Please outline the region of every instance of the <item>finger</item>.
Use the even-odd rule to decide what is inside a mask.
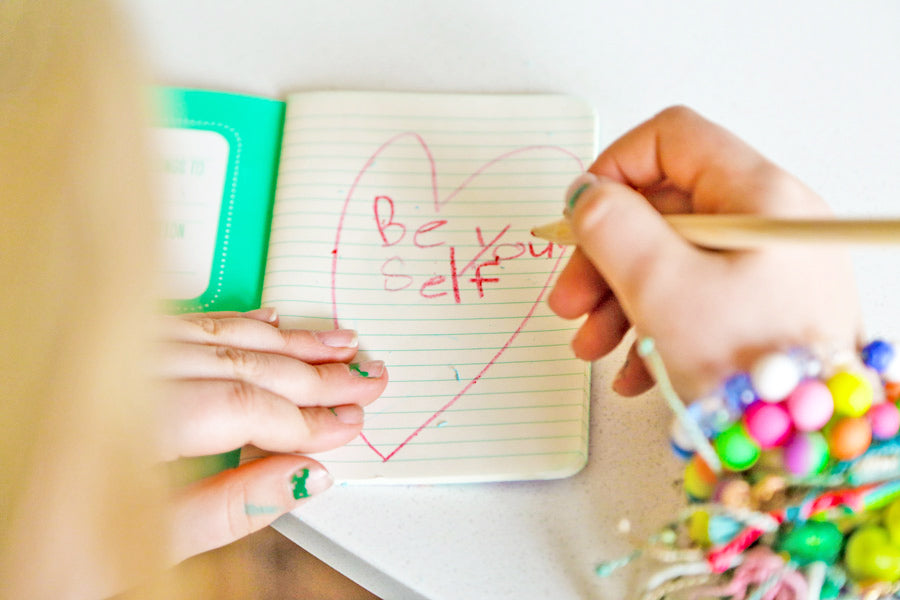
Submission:
[[[279,316],[275,307],[264,307],[256,309],[242,312],[238,311],[214,311],[202,313],[189,313],[182,315],[186,317],[203,316],[214,318],[235,318],[240,317],[253,319],[271,324],[277,326],[279,322]]]
[[[667,181],[645,188],[639,188],[638,190],[656,210],[663,214],[681,214],[693,212],[693,206],[691,198],[689,194],[679,189]]]
[[[289,455],[279,455],[253,461],[201,481],[180,492],[174,504],[172,556],[175,562],[232,542],[268,525],[281,515],[301,505],[307,497],[323,492],[332,485],[332,478],[322,466],[309,458]]]
[[[262,388],[243,381],[209,380],[184,380],[171,383],[167,388],[166,398],[171,418],[167,419],[163,447],[165,461],[185,456],[201,456],[225,452],[249,444],[273,452],[319,452],[340,446],[355,438],[363,427],[364,410],[357,404],[342,405],[331,408],[323,407],[298,408],[295,404]]]
[[[203,314],[170,319],[167,324],[167,339],[202,344],[228,346],[249,350],[282,354],[311,363],[334,362],[346,362],[354,357],[358,347],[358,339],[355,331],[340,329],[317,332],[302,330],[281,330],[265,322],[253,319],[227,316],[213,317]]]
[[[595,267],[579,248],[576,248],[557,280],[548,297],[548,303],[551,309],[559,316],[570,319],[579,317],[596,307],[611,294],[609,287],[597,271]]]
[[[672,279],[678,275],[677,271],[691,264],[696,259],[699,252],[674,231],[643,196],[628,186],[604,178],[593,183],[582,193],[571,214],[572,226],[580,249],[606,281],[632,322],[640,326],[647,298],[661,298],[679,282]]]
[[[693,191],[703,176],[711,171],[724,170],[735,172],[750,171],[765,163],[765,159],[755,150],[727,130],[707,120],[688,108],[677,106],[665,110],[621,136],[602,152],[589,169],[593,173],[611,178],[636,188],[648,188],[668,179],[681,190]]]
[[[272,452],[260,449],[252,445],[246,445],[241,448],[239,460],[239,464],[242,464],[277,454]]]
[[[186,343],[168,343],[161,365],[162,376],[170,379],[225,380],[244,381],[287,399],[299,406],[335,406],[347,404],[368,405],[383,392],[388,380],[387,372],[382,361],[366,361],[349,365],[340,362],[312,365],[283,355],[222,346]]]
[[[618,301],[611,297],[590,313],[588,317],[579,329],[572,342],[572,347],[576,356],[584,360],[591,361],[596,360],[606,355],[616,347],[630,328],[630,324]]]
[[[797,214],[828,213],[827,206],[794,178],[780,169],[732,133],[684,107],[671,107],[626,133],[600,154],[589,170],[595,174],[605,176],[639,189],[649,188],[666,181],[691,195],[693,212],[778,214],[787,216]],[[804,194],[795,193],[802,187]]]
[[[638,395],[647,391],[652,388],[655,382],[637,352],[637,346],[635,342],[630,348],[624,364],[618,373],[612,385],[613,390],[623,396],[629,397]]]

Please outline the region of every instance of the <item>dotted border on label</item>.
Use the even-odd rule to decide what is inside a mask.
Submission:
[[[215,275],[215,266],[211,275],[207,292],[215,280],[215,287],[212,298],[202,304],[202,309],[208,309],[217,301],[221,293],[228,251],[237,183],[241,157],[242,141],[239,133],[232,127],[221,122],[201,121],[190,119],[179,119],[169,122],[184,128],[200,129],[222,133],[215,130],[216,126],[232,134],[236,142],[235,157],[231,183],[226,210],[226,216],[224,228],[222,235],[222,250],[219,258],[218,273]],[[180,308],[179,313],[192,312],[196,309],[188,308]]]

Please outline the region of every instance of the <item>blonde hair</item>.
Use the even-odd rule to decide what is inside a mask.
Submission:
[[[153,469],[153,389],[146,371],[152,357],[150,319],[153,308],[152,264],[154,214],[145,160],[142,95],[134,64],[112,11],[102,2],[60,2],[52,0],[5,0],[0,3],[0,345],[0,424],[0,598],[68,598],[108,596],[162,567],[166,545],[161,510],[163,488]]]

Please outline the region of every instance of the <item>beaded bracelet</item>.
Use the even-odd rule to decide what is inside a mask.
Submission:
[[[856,354],[834,354],[824,359],[811,351],[798,349],[768,354],[758,359],[749,372],[733,375],[716,392],[685,405],[674,391],[652,339],[642,338],[637,348],[675,415],[671,431],[671,447],[686,462],[683,485],[689,504],[680,517],[627,557],[598,565],[596,574],[604,576],[643,555],[667,565],[647,582],[646,598],[681,597],[737,597],[752,600],[783,598],[888,598],[900,594],[900,378],[900,355],[889,342],[874,340]]]

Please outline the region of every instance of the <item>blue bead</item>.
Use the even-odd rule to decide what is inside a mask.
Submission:
[[[894,356],[894,349],[891,344],[882,340],[875,340],[864,347],[861,354],[863,362],[868,366],[880,373],[886,369]]]
[[[751,379],[748,373],[739,373],[729,378],[724,385],[725,401],[730,411],[737,414],[743,413],[747,407],[756,400],[756,395],[753,389]]]
[[[710,519],[708,527],[708,534],[710,541],[715,545],[719,545],[724,544],[732,540],[743,528],[741,523],[725,515],[715,515]]]

